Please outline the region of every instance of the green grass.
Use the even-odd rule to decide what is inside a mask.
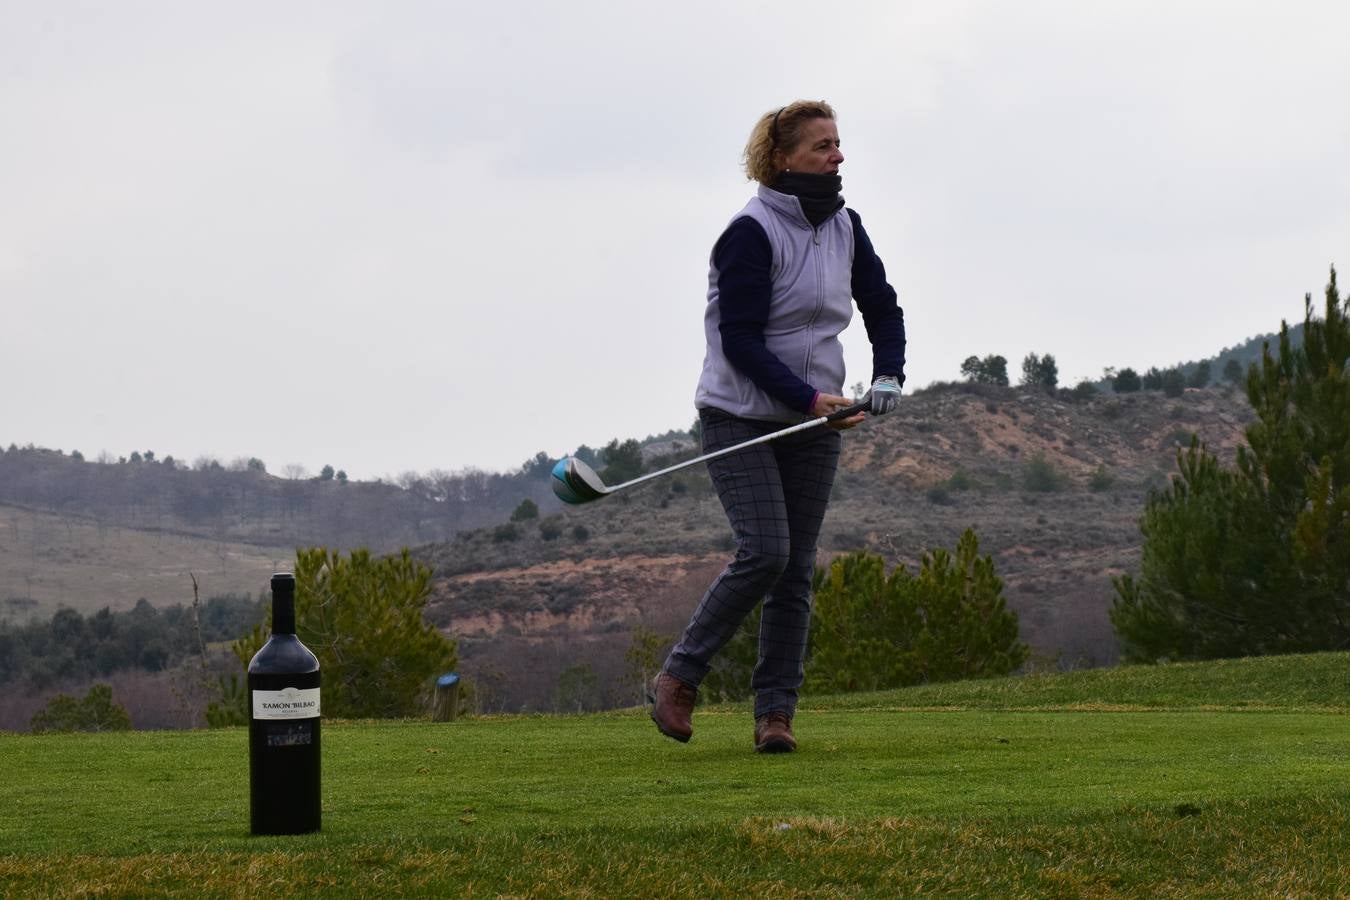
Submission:
[[[890,896],[930,892],[982,896],[1330,896],[1350,892],[1350,722],[1350,653],[1199,664],[1123,669],[925,687],[886,693],[811,699],[798,714],[799,753],[761,758],[750,751],[750,714],[740,705],[699,709],[688,746],[660,738],[640,710],[579,717],[489,717],[450,724],[329,722],[324,729],[324,831],[314,836],[254,839],[247,835],[247,760],[243,730],[0,737],[0,894],[187,895],[449,894],[473,896]]]

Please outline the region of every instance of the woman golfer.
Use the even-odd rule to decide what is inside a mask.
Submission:
[[[712,249],[705,323],[707,349],[696,397],[706,454],[851,405],[842,394],[845,377],[843,351],[838,336],[849,323],[856,302],[874,350],[870,414],[885,414],[895,405],[903,382],[905,339],[902,310],[858,215],[843,204],[839,168],[843,160],[833,109],[823,101],[798,101],[760,116],[745,149],[745,173],[759,184],[755,195],[733,218]],[[696,693],[714,657],[762,598],[758,661],[753,672],[756,751],[789,752],[797,748],[791,725],[803,674],[811,609],[811,586],[818,537],[836,473],[842,430],[859,424],[864,412],[822,428],[811,429],[708,461],[708,469],[734,533],[737,553],[708,589],[649,690],[653,720],[663,735],[688,742]]]

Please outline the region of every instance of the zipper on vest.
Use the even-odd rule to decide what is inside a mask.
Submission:
[[[815,307],[807,324],[806,334],[807,342],[804,371],[801,378],[809,383],[815,344],[814,327],[821,311],[825,304],[823,285],[823,278],[821,270],[819,227],[812,227],[814,248],[811,252],[815,258],[816,300]]]

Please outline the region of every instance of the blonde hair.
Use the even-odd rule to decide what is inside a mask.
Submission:
[[[791,152],[800,144],[802,128],[810,120],[822,118],[835,119],[835,112],[826,101],[797,100],[777,110],[771,110],[760,117],[752,130],[744,152],[744,166],[747,178],[767,186],[771,185],[781,171],[774,158],[774,151]]]

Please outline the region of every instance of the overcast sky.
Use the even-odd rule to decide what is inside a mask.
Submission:
[[[688,427],[701,360],[708,251],[750,192],[739,157],[756,116],[796,98],[827,98],[839,112],[845,198],[862,216],[902,300],[909,336],[908,388],[956,378],[965,356],[1002,353],[1015,376],[1026,353],[1053,353],[1064,385],[1116,365],[1143,369],[1206,356],[1302,316],[1302,294],[1322,291],[1331,262],[1350,275],[1350,5],[1340,2],[1098,2],[644,3],[68,2],[0,0],[0,441],[122,456],[146,448],[184,460],[260,456],[272,471],[331,464],[362,480],[437,469],[512,470],[532,455]],[[859,317],[846,335],[850,384],[871,375],[867,338]]]

